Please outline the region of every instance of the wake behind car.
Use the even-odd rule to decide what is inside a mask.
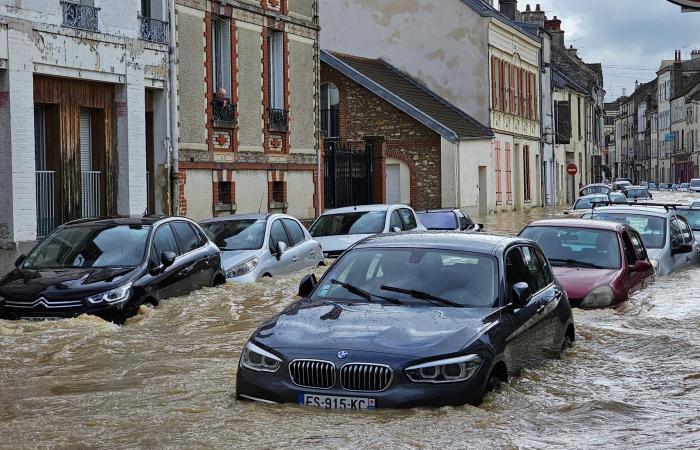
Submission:
[[[324,261],[320,245],[312,239],[308,232],[300,222],[291,216],[283,214],[244,214],[209,219],[199,223],[207,235],[222,250],[222,264],[228,281],[239,283],[253,282],[262,277],[270,277],[315,268]]]
[[[638,233],[629,226],[614,222],[581,219],[575,220],[553,219],[532,222],[520,232],[520,236],[534,240],[542,246],[546,256],[552,265],[555,276],[563,285],[573,306],[590,307],[605,307],[619,304],[629,299],[630,293],[642,287],[646,281],[652,277],[654,272],[642,240]]]
[[[471,218],[460,209],[432,209],[430,210],[420,211],[416,212],[418,218],[420,222],[426,229],[431,230],[447,231],[451,230],[456,231],[479,231],[483,227],[473,222]]]
[[[360,409],[479,404],[485,393],[495,389],[511,375],[567,348],[575,338],[571,308],[565,292],[555,279],[539,245],[529,240],[473,233],[449,232],[421,232],[374,236],[362,241],[342,255],[317,283],[313,274],[303,278],[299,290],[300,299],[263,324],[248,341],[240,357],[236,389],[238,398],[273,403],[294,403],[325,408]]]
[[[629,225],[637,231],[642,239],[650,260],[655,267],[657,274],[664,275],[680,269],[697,265],[700,261],[700,247],[687,220],[680,214],[676,213],[675,206],[648,203],[600,207],[582,217],[612,221]]]
[[[196,223],[184,218],[145,217],[141,218],[118,218],[75,221],[58,227],[25,256],[19,257],[15,269],[0,280],[0,319],[48,319],[74,317],[83,314],[91,314],[117,322],[122,322],[137,311],[141,304],[156,304],[162,299],[187,293],[198,288],[224,282],[219,250],[206,236]]]
[[[381,205],[366,205],[334,209],[325,211],[312,225],[309,230],[312,237],[320,243],[325,257],[334,258],[341,254],[352,245],[361,240],[376,234],[416,230],[426,230],[418,220],[412,208],[404,205]]]

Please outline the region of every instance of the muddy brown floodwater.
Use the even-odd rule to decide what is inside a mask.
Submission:
[[[577,343],[561,360],[553,360],[524,372],[478,407],[465,406],[436,409],[382,410],[364,413],[332,412],[286,405],[271,406],[235,400],[235,377],[240,349],[259,323],[291,302],[301,275],[268,280],[252,285],[205,289],[186,297],[164,301],[156,309],[145,309],[121,327],[90,317],[54,322],[0,322],[0,448],[63,447],[312,448],[466,448],[700,448],[700,267],[657,279],[618,310],[575,311]],[[493,215],[484,219],[489,231],[516,232],[531,219],[561,214],[555,210],[537,210],[533,212]]]

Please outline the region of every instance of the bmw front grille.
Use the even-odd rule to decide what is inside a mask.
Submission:
[[[391,368],[384,365],[361,363],[350,363],[344,365],[340,371],[340,377],[341,385],[345,390],[352,391],[383,391],[389,386],[392,380],[393,373]]]
[[[292,381],[298,386],[325,389],[329,389],[334,386],[336,377],[334,364],[328,361],[310,360],[293,360],[289,366],[289,370]]]

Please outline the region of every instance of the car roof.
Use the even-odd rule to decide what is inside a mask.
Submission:
[[[238,220],[257,220],[266,219],[273,215],[269,213],[250,213],[248,214],[236,214],[227,216],[223,216],[211,218],[199,222],[202,223],[208,223],[225,221]]]
[[[640,189],[643,190],[647,190],[649,189],[645,186],[637,185],[631,185],[633,186],[628,186],[627,185],[626,190]]]
[[[458,210],[455,208],[437,208],[435,209],[431,209],[416,211],[415,210],[416,214],[436,213],[447,212],[455,212]]]
[[[605,206],[596,208],[593,210],[593,214],[596,212],[632,213],[639,215],[646,215],[662,217],[666,217],[669,213],[663,207],[657,206],[639,206],[630,204],[626,206]]]
[[[606,198],[608,194],[600,193],[592,193],[594,194],[588,194],[580,197],[576,200],[584,199],[597,198]]]
[[[383,211],[387,211],[391,208],[396,207],[404,207],[408,208],[408,205],[398,204],[374,204],[372,205],[361,205],[353,206],[331,209],[324,211],[323,215],[327,215],[347,213],[355,212],[357,211],[362,212]]]
[[[584,219],[544,219],[531,222],[527,227],[536,226],[571,228],[581,228],[602,230],[617,231],[624,230],[628,226],[617,222],[600,220]]]
[[[532,243],[533,241],[522,238],[482,233],[468,233],[456,231],[412,231],[414,232],[381,234],[370,237],[357,244],[356,248],[390,247],[433,248],[468,251],[493,255],[497,255],[510,245],[517,243]]]
[[[60,226],[65,227],[89,225],[116,226],[117,225],[136,225],[149,226],[167,219],[182,219],[191,220],[185,217],[169,216],[146,216],[140,217],[118,216],[113,217],[94,218],[84,219],[80,219],[68,222]]]
[[[592,183],[587,185],[580,189],[585,189],[589,187],[603,186],[604,187],[610,187],[610,185],[606,183]]]

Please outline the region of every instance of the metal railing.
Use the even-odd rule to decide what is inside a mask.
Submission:
[[[143,16],[139,16],[140,26],[140,39],[161,44],[168,44],[169,40],[169,30],[168,23],[154,18]]]
[[[63,16],[63,26],[90,31],[98,31],[98,14],[99,8],[93,6],[76,3],[69,1],[61,1]]]
[[[101,172],[97,171],[83,171],[81,174],[81,210],[82,218],[88,218],[99,217],[101,214],[101,197],[100,184]]]
[[[146,201],[147,205],[146,212],[145,210],[146,215],[150,215],[154,214],[154,213],[151,207],[152,203],[151,202],[152,189],[151,182],[151,175],[150,171],[146,171]]]
[[[212,121],[221,126],[235,126],[237,121],[236,116],[236,105],[231,104],[217,101],[212,101]]]
[[[288,111],[281,109],[277,109],[269,108],[269,126],[270,130],[275,131],[287,131],[288,127]]]
[[[37,226],[37,238],[42,238],[48,235],[56,227],[55,208],[54,189],[55,171],[36,171],[35,175],[36,179],[36,204]]]

